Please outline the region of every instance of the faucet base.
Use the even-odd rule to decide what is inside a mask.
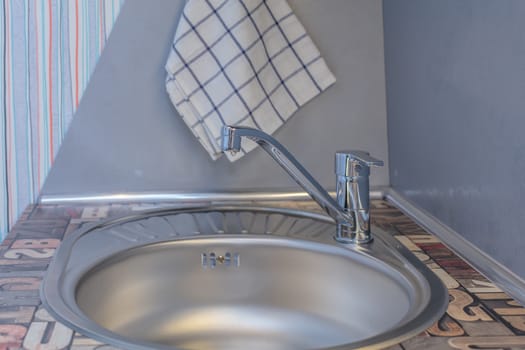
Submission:
[[[338,243],[345,244],[353,244],[362,245],[370,243],[373,241],[373,238],[370,236],[367,238],[363,240],[354,238],[339,237],[336,235],[335,234],[334,238]]]
[[[362,231],[361,232],[357,232],[347,225],[343,224],[337,224],[337,230],[336,234],[333,238],[338,242],[344,244],[360,244],[358,245],[370,243],[373,239],[370,232],[366,232]]]

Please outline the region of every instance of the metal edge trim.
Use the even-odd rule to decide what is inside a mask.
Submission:
[[[385,189],[385,199],[393,204],[404,213],[429,232],[437,237],[450,249],[469,263],[476,269],[501,289],[523,305],[525,305],[525,280],[467,240],[458,233],[427,212],[408,200],[402,194],[391,188]]]
[[[114,203],[137,202],[208,202],[273,201],[306,200],[311,198],[306,192],[300,191],[240,191],[238,192],[152,192],[108,193],[77,195],[43,195],[38,199],[38,203],[43,204],[87,203]],[[370,199],[384,199],[384,187],[377,187],[370,191]],[[329,194],[335,197],[335,191],[330,191]]]

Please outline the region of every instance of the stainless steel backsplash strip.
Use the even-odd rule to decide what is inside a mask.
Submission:
[[[426,230],[436,236],[449,248],[469,263],[476,269],[500,288],[523,305],[525,305],[525,281],[519,276],[487,254],[478,248],[455,231],[424,210],[413,204],[392,188],[385,190],[385,198]]]
[[[175,192],[127,193],[111,193],[97,194],[75,195],[44,195],[39,198],[39,203],[46,204],[87,203],[112,203],[135,202],[162,202],[166,201],[181,202],[225,202],[268,201],[281,200],[285,201],[298,200],[306,200],[310,199],[309,195],[305,192],[301,191],[276,191],[272,192],[254,191],[242,191],[237,192],[210,192],[206,193],[192,192]],[[372,189],[370,193],[370,199],[380,199],[384,198],[384,193],[383,188]],[[335,192],[331,190],[330,195],[335,196]]]

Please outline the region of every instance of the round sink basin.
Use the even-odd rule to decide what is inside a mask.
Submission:
[[[61,247],[69,252],[57,255],[44,282],[41,295],[50,312],[61,321],[82,333],[125,349],[328,349],[379,348],[396,343],[421,331],[432,324],[444,311],[448,297],[443,285],[427,268],[390,238],[378,236],[367,248],[342,245],[332,240],[333,226],[329,219],[310,214],[267,209],[215,209],[211,210],[191,209],[191,220],[179,218],[185,211],[158,211],[138,217],[114,220],[80,232]],[[241,212],[251,212],[253,221],[265,216],[265,230],[250,228],[254,233],[248,232],[240,216]],[[282,228],[287,219],[296,222],[284,231],[269,229],[272,220]],[[174,229],[159,230],[160,218],[164,218]],[[317,224],[316,229],[311,224],[297,231],[305,219]],[[101,246],[96,255],[91,251]],[[238,221],[238,228],[230,223]]]
[[[409,312],[414,293],[403,275],[381,262],[367,258],[346,249],[307,241],[278,238],[237,237],[187,239],[144,246],[121,253],[104,261],[88,272],[77,285],[76,298],[79,308],[94,321],[105,328],[127,338],[186,349],[299,349],[322,348],[358,341],[389,330],[401,322]]]

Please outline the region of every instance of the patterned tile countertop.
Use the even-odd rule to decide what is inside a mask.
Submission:
[[[41,305],[38,288],[48,265],[62,238],[85,223],[155,207],[155,204],[114,204],[112,205],[87,206],[39,205],[29,207],[0,247],[0,350],[28,349],[49,350],[67,349],[84,350],[109,350],[114,348],[83,336],[56,322]],[[458,349],[464,350],[483,349],[525,349],[525,309],[452,252],[436,238],[425,231],[397,209],[384,201],[374,201],[372,214],[374,224],[389,232],[412,251],[440,277],[449,289],[450,303],[447,312],[438,322],[421,334],[388,350],[409,350],[416,349],[435,350]],[[271,205],[313,210],[317,207],[311,202],[272,202]]]

